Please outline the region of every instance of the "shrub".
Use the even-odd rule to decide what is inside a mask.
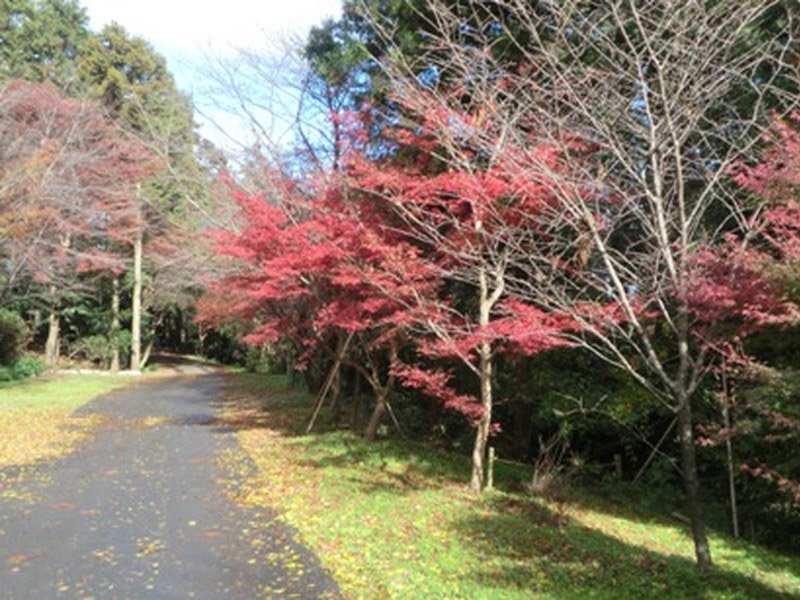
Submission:
[[[33,357],[22,357],[13,365],[13,370],[19,380],[21,379],[38,375],[44,372],[47,367],[43,362]]]
[[[14,381],[15,379],[13,368],[6,366],[0,366],[0,382],[7,382]]]
[[[22,357],[12,365],[8,366],[0,366],[0,382],[8,382],[15,381],[40,374],[46,370],[45,364],[37,359],[32,357]]]
[[[30,330],[22,318],[15,312],[5,309],[0,309],[0,365],[8,367],[14,364],[21,356],[30,338]]]
[[[112,341],[105,335],[93,335],[80,338],[71,345],[70,358],[79,358],[105,366],[109,363],[113,347]]]
[[[256,347],[248,346],[245,351],[243,367],[249,372],[258,373],[268,373],[273,372],[274,362],[274,355],[262,347]]]

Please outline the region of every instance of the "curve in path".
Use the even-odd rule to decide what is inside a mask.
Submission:
[[[222,376],[206,375],[199,377],[181,377],[139,385],[104,396],[86,405],[80,412],[105,416],[110,424],[80,451],[39,468],[29,490],[33,500],[0,499],[0,597],[9,600],[64,598],[128,599],[315,598],[339,598],[337,585],[311,552],[295,541],[292,531],[268,512],[240,506],[225,493],[231,477],[218,462],[221,455],[236,448],[235,434],[207,426],[216,417]]]

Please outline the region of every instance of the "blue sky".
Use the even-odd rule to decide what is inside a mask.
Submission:
[[[203,73],[206,57],[210,54],[223,57],[234,55],[238,48],[270,52],[270,47],[278,48],[280,39],[305,34],[312,26],[320,23],[327,17],[337,17],[341,11],[341,0],[226,0],[222,2],[206,2],[195,0],[80,0],[87,10],[92,28],[96,30],[113,20],[121,24],[131,33],[142,37],[151,43],[157,51],[165,57],[180,89],[194,97],[197,104],[204,104],[204,93],[208,85]],[[229,116],[205,109],[206,114],[224,128],[234,138],[245,136],[246,128]],[[203,115],[197,115],[202,134],[221,146],[227,146],[229,142]]]

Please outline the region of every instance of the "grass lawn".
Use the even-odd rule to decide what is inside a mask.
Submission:
[[[90,427],[97,424],[97,418],[70,416],[77,408],[94,398],[111,390],[132,383],[131,377],[111,376],[80,375],[80,376],[45,377],[0,384],[0,469],[11,466],[23,467],[64,454],[72,449],[89,434]]]
[[[321,429],[310,436],[299,435],[311,401],[301,392],[287,388],[282,377],[235,375],[228,380],[226,422],[235,428],[245,455],[228,459],[248,477],[241,501],[274,507],[331,570],[348,598],[575,599],[744,599],[800,598],[800,557],[789,557],[715,534],[710,537],[716,566],[704,576],[694,568],[692,542],[684,525],[586,494],[558,506],[500,490],[475,499],[465,491],[468,464],[463,457],[433,453],[418,446],[391,441],[367,442],[348,432]]]

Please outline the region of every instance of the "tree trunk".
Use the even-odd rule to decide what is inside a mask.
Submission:
[[[142,357],[140,363],[140,369],[143,369],[147,364],[149,360],[155,341],[154,337],[148,344]]]
[[[377,429],[388,406],[389,395],[393,389],[396,381],[396,377],[392,370],[398,359],[397,345],[393,342],[390,346],[389,351],[390,365],[388,378],[385,385],[380,385],[380,373],[378,367],[373,364],[371,377],[365,372],[362,373],[370,384],[375,394],[376,404],[365,430],[364,437],[370,441],[374,440],[377,434]]]
[[[207,336],[207,332],[201,328],[198,328],[198,352],[201,356],[205,356],[205,340]]]
[[[142,236],[140,231],[134,241],[133,291],[132,289],[132,312],[131,335],[131,363],[130,367],[132,371],[139,371],[141,367],[141,316],[142,276]]]
[[[515,460],[525,461],[529,460],[531,454],[533,429],[533,423],[534,409],[532,403],[525,401],[516,401],[512,406],[515,433],[514,438]]]
[[[712,565],[710,550],[707,540],[699,495],[699,480],[696,462],[696,450],[693,435],[692,413],[688,397],[685,396],[678,398],[678,421],[682,461],[682,465],[686,496],[691,528],[695,549],[697,564],[702,570],[706,570]]]
[[[482,412],[478,423],[472,455],[472,472],[469,487],[472,492],[479,493],[483,490],[485,483],[485,476],[484,461],[486,454],[492,415],[492,349],[490,341],[485,340],[480,343],[479,350],[479,366],[480,396]],[[489,324],[493,301],[489,294],[487,278],[485,269],[481,268],[479,273],[480,293],[479,316],[479,325],[483,331]]]
[[[485,483],[485,475],[484,462],[489,436],[492,412],[492,351],[489,341],[480,343],[480,393],[482,412],[478,423],[472,455],[472,473],[469,487],[471,491],[479,493],[483,490]]]
[[[114,277],[112,281],[111,314],[111,325],[110,330],[111,352],[110,369],[112,373],[118,373],[120,369],[119,332],[120,328],[120,304],[119,281],[118,277]]]
[[[725,439],[729,489],[729,494],[731,509],[732,530],[735,538],[739,538],[740,536],[738,517],[738,511],[735,482],[735,469],[732,448],[731,432],[730,409],[731,396],[726,371],[727,365],[723,363],[722,374],[722,403],[723,424],[725,431]]]
[[[50,366],[55,367],[58,361],[60,346],[60,322],[58,312],[54,306],[49,315],[48,322],[48,334],[45,347],[46,363]]]
[[[185,350],[186,334],[186,328],[184,324],[183,313],[179,308],[175,315],[175,324],[176,349],[182,352]]]
[[[48,334],[45,346],[45,359],[47,364],[52,367],[56,366],[59,357],[60,345],[60,332],[59,303],[57,297],[57,288],[53,285],[49,286],[50,306],[50,312],[48,318]]]
[[[295,363],[293,350],[286,350],[284,361],[285,361],[285,373],[287,377],[287,387],[294,387],[296,380],[296,376],[294,366]]]
[[[738,508],[735,481],[735,469],[732,448],[732,443],[729,432],[726,436],[726,447],[729,487],[729,493],[731,508],[732,529],[735,539],[740,537],[738,514]],[[727,430],[730,427],[728,415],[728,409],[726,406],[725,411],[725,426]]]
[[[364,434],[365,439],[371,441],[375,440],[377,433],[377,429],[387,408],[388,389],[382,393],[376,395],[376,404],[368,423],[365,429]]]

